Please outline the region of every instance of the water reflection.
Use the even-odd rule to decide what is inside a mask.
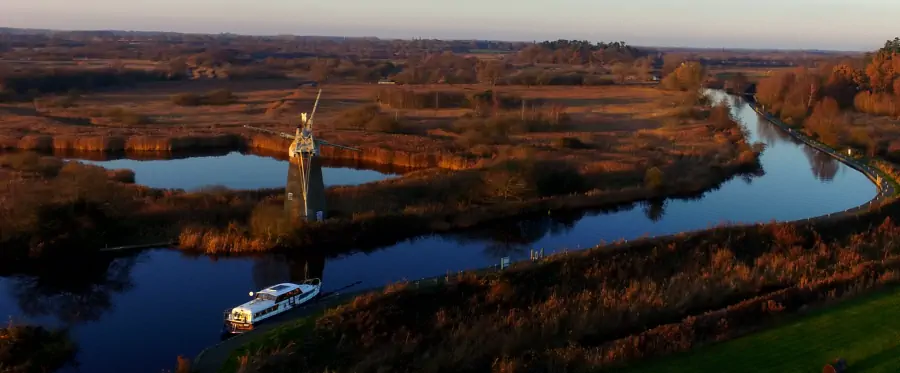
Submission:
[[[324,255],[316,253],[309,253],[307,254],[289,254],[269,255],[255,259],[251,270],[254,285],[260,289],[276,284],[285,282],[300,283],[307,279],[318,278],[324,280],[324,275],[326,260]]]
[[[746,222],[785,221],[834,212],[864,203],[876,193],[869,179],[841,164],[836,174],[814,157],[806,157],[798,150],[806,148],[760,118],[743,102],[732,110],[745,126],[752,142],[765,141],[767,148],[760,158],[766,175],[747,175],[727,181],[710,191],[685,198],[671,198],[598,211],[540,214],[470,231],[418,237],[375,249],[371,242],[359,240],[345,252],[331,247],[317,247],[309,251],[250,258],[223,258],[214,261],[204,257],[191,257],[172,250],[154,250],[141,255],[136,266],[133,259],[78,260],[76,269],[60,266],[39,271],[17,267],[15,273],[4,273],[0,264],[0,283],[11,290],[0,295],[0,317],[26,315],[54,317],[76,324],[74,337],[82,348],[79,358],[84,372],[117,372],[154,373],[172,365],[174,355],[194,356],[206,347],[218,342],[222,310],[246,301],[246,293],[283,281],[298,282],[310,277],[321,277],[328,292],[360,281],[360,288],[374,287],[401,280],[422,278],[498,264],[498,257],[511,256],[513,260],[527,259],[529,249],[546,249],[548,253],[648,235],[661,235],[706,228],[724,221]],[[267,158],[231,154],[221,157],[209,157],[139,165],[146,172],[136,172],[179,187],[187,187],[184,178],[209,182],[204,177],[223,177],[219,170],[239,184],[295,190],[289,163]],[[328,159],[323,159],[322,183],[356,184],[373,180],[364,171],[328,168]],[[296,218],[306,216],[290,205],[283,210]],[[828,183],[822,182],[823,176],[834,180]]]
[[[119,159],[95,161],[79,157],[73,159],[111,169],[130,169],[134,171],[136,183],[156,188],[173,188],[191,190],[212,186],[221,186],[232,189],[285,188],[285,176],[297,163],[270,157],[236,152],[231,152],[222,156],[207,156],[179,159],[157,159],[147,160]],[[410,170],[403,168],[380,166],[353,160],[333,160],[317,158],[319,172],[324,174],[325,186],[340,185],[353,185],[382,180]]]
[[[808,147],[803,147],[803,152],[810,164],[811,171],[816,178],[822,181],[830,182],[835,178],[841,165],[841,163],[831,156],[823,152],[819,151],[807,146]]]
[[[443,235],[444,238],[462,245],[483,245],[486,257],[497,259],[508,256],[521,257],[531,249],[534,243],[549,235],[562,235],[570,231],[579,220],[584,217],[586,212],[558,212],[541,216],[533,216],[518,220],[503,221],[492,225],[488,228],[475,229]]]
[[[642,208],[644,212],[648,219],[654,222],[660,221],[663,217],[665,212],[665,208],[667,201],[664,199],[659,199],[647,201],[642,203]]]
[[[79,260],[77,266],[73,266],[71,262],[61,263],[41,263],[30,268],[11,277],[10,295],[17,303],[23,315],[32,318],[50,316],[62,323],[68,325],[100,320],[103,315],[114,307],[112,299],[115,294],[130,291],[134,285],[131,278],[131,272],[138,260],[135,256],[125,258],[89,258],[85,260]]]
[[[781,129],[773,125],[763,125],[756,128],[758,136],[767,144],[771,146],[780,142],[788,142],[797,143],[797,140],[792,137],[787,133]]]

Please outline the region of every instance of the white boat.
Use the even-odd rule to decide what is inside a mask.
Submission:
[[[321,280],[316,278],[307,280],[300,284],[288,283],[281,283],[256,292],[254,299],[241,305],[225,311],[224,326],[224,331],[228,333],[240,333],[252,330],[254,326],[265,320],[297,307],[312,300],[319,294],[321,287]],[[250,295],[254,296],[251,291]]]

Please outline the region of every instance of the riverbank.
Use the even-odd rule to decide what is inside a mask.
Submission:
[[[701,237],[727,237],[734,242],[741,243],[742,235],[758,230],[770,229],[783,232],[777,234],[793,244],[798,243],[796,236],[792,237],[792,230],[804,231],[806,234],[819,235],[824,242],[845,237],[856,231],[879,225],[887,217],[892,216],[891,212],[880,212],[888,205],[874,204],[864,209],[860,208],[852,209],[844,213],[826,215],[818,218],[806,219],[791,223],[769,224],[756,224],[685,233],[670,236],[638,240],[600,247],[592,250],[611,251],[618,251],[627,253],[638,250],[646,245],[670,249],[677,247],[690,248],[693,244],[715,245],[718,241],[720,245],[726,246],[715,239]],[[743,237],[743,239],[760,243],[760,250],[769,250],[770,241],[754,236],[754,238]],[[815,227],[815,233],[810,233],[809,227]],[[640,251],[634,255],[641,255]],[[261,336],[256,339],[266,338]]]
[[[842,357],[853,372],[893,372],[900,364],[900,354],[893,353],[898,347],[896,336],[900,329],[900,321],[895,316],[900,310],[900,292],[896,285],[874,293],[836,304],[831,304],[779,320],[778,324],[757,333],[727,342],[703,346],[690,351],[667,358],[639,363],[623,371],[629,373],[653,373],[662,371],[680,373],[728,371],[735,373],[751,373],[759,371],[758,362],[765,361],[769,369],[780,372],[795,372],[810,371]]]
[[[375,320],[386,320],[383,326],[395,330],[408,330],[413,340],[438,338],[429,333],[441,333],[442,327],[427,332],[421,328],[435,322],[426,316],[441,312],[449,319],[442,324],[457,330],[463,326],[453,320],[467,319],[466,325],[478,325],[481,331],[491,327],[476,320],[494,315],[496,310],[483,313],[460,309],[460,304],[480,304],[454,298],[451,294],[475,292],[470,297],[487,299],[488,307],[510,307],[509,312],[499,312],[503,316],[515,314],[517,322],[543,322],[544,317],[528,316],[528,309],[538,308],[545,311],[583,308],[575,305],[559,305],[560,301],[567,300],[581,302],[586,300],[576,294],[565,296],[566,292],[580,289],[591,281],[587,279],[575,280],[588,274],[626,281],[638,281],[641,277],[640,273],[654,273],[660,276],[683,276],[680,271],[700,271],[713,274],[716,280],[704,286],[726,291],[717,287],[728,283],[738,287],[728,297],[690,298],[700,302],[715,302],[705,306],[694,304],[686,314],[677,312],[666,317],[674,322],[688,315],[704,315],[713,320],[702,324],[715,325],[719,317],[727,317],[728,330],[716,332],[717,338],[729,338],[779,315],[819,301],[819,294],[838,291],[828,297],[852,295],[874,286],[881,273],[889,273],[900,261],[900,257],[895,258],[896,245],[887,244],[900,232],[888,219],[900,209],[896,201],[876,209],[857,215],[803,222],[720,228],[701,232],[680,234],[673,236],[639,240],[600,247],[585,251],[552,256],[538,263],[528,264],[520,263],[509,270],[494,276],[467,274],[460,276],[459,283],[442,285],[430,290],[409,289],[370,294],[330,311],[325,321],[318,321],[316,329],[331,330],[336,327],[352,327],[353,321],[359,317]],[[649,338],[669,328],[664,311],[653,307],[641,311],[642,319],[649,317],[657,321],[627,321],[614,317],[617,322],[601,335],[608,335],[607,339],[596,340],[600,335],[593,335],[592,329],[584,324],[563,328],[567,330],[579,330],[581,337],[572,339],[568,334],[564,340],[587,341],[591,347],[604,340],[613,343],[604,349],[620,344],[628,344],[628,338]],[[630,352],[611,360],[604,360],[603,366],[631,359],[682,350],[687,347],[677,347],[653,351],[653,344],[648,344],[645,350]],[[378,333],[379,327],[369,326],[351,333],[362,333],[350,339],[364,341]],[[308,358],[310,354],[326,354],[315,346],[334,345],[320,341],[313,346],[306,344],[303,352],[294,351]],[[640,334],[641,329],[629,329],[630,322],[649,323],[660,327],[647,329],[649,334]],[[633,313],[635,305],[654,302],[651,298],[623,300],[623,304],[629,304],[628,313]],[[738,263],[726,264],[738,259],[727,252],[741,253],[740,263],[748,263],[746,256],[759,259],[749,269]],[[812,280],[819,281],[823,287],[800,285],[794,290],[790,282],[781,282],[787,278],[793,278],[798,284]],[[811,268],[804,266],[783,266],[776,263],[814,263],[808,255],[818,256],[818,264]],[[388,308],[403,313],[395,317],[378,316],[379,311],[389,304],[395,305]],[[743,313],[762,308],[763,313],[756,317],[745,318],[734,315]],[[494,342],[505,340],[506,333],[496,329],[490,333]],[[677,346],[689,346],[704,340],[706,331],[697,330],[697,342],[688,342]],[[427,354],[415,348],[416,356],[429,356],[452,347],[446,346]],[[390,352],[374,347],[378,352],[371,353],[381,356],[392,356],[399,351]],[[797,258],[782,258],[790,247],[795,247]],[[527,307],[515,300],[534,299],[539,299]],[[390,346],[399,341],[383,341],[370,346]],[[672,289],[682,299],[689,289]],[[767,279],[761,282],[738,280],[744,277]],[[862,257],[854,258],[843,255],[844,251],[856,253]],[[526,334],[508,337],[513,340],[528,339]],[[252,365],[254,359],[266,359],[264,354],[250,356]],[[870,260],[885,261],[885,266],[869,263]],[[595,305],[584,309],[603,309],[608,306]],[[320,330],[316,335],[322,337],[332,333]],[[475,344],[478,339],[470,335],[465,338]],[[758,307],[767,302],[779,307]],[[705,315],[705,310],[724,310]],[[590,266],[608,268],[588,270]],[[869,270],[858,270],[854,263],[860,266]],[[267,348],[284,347],[267,344]],[[828,247],[827,251],[815,250],[822,247]],[[263,340],[266,336],[258,336],[255,340]],[[642,291],[651,290],[642,284]],[[342,360],[323,358],[332,362]],[[451,337],[446,343],[455,343]],[[770,276],[777,274],[782,280]],[[585,358],[592,359],[593,352]],[[513,362],[516,356],[508,356]],[[396,304],[406,304],[398,308]],[[563,316],[561,320],[571,320]],[[657,294],[664,297],[666,293]],[[299,362],[292,358],[294,364]]]
[[[897,172],[889,168],[885,162],[860,156],[853,157],[837,150],[833,146],[820,142],[801,132],[797,129],[785,123],[771,114],[762,110],[754,99],[747,102],[753,110],[770,122],[789,134],[794,138],[822,152],[855,169],[865,175],[877,186],[881,192],[878,197],[881,198],[883,193],[890,197],[896,194],[900,185],[894,176]]]
[[[442,187],[436,190],[431,177],[417,178],[416,174],[390,181],[372,183],[357,187],[340,187],[327,190],[328,206],[334,206],[333,217],[322,222],[305,223],[278,236],[261,237],[248,230],[240,232],[198,227],[184,230],[178,240],[180,248],[210,254],[236,254],[285,249],[319,250],[327,246],[329,256],[347,249],[355,250],[380,247],[425,234],[454,232],[512,219],[551,214],[564,214],[575,211],[622,208],[639,201],[667,198],[688,198],[700,195],[738,174],[758,171],[758,164],[754,161],[749,164],[737,164],[710,170],[704,177],[660,188],[633,187],[617,191],[603,192],[591,191],[566,195],[551,195],[523,201],[507,201],[485,204],[442,204],[435,198],[425,197],[446,195]],[[446,188],[459,188],[460,193],[477,193],[484,188],[482,176],[468,174],[464,171],[451,177],[458,182],[447,182]],[[428,204],[417,206],[416,202],[408,202],[399,209],[394,207],[348,210],[378,203],[388,202],[411,195],[424,197]],[[546,180],[564,180],[572,175],[558,172],[547,165],[539,171]],[[271,220],[283,219],[278,211],[271,210]],[[271,207],[283,204],[280,196],[270,201]]]

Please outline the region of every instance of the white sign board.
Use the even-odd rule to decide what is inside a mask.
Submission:
[[[501,269],[503,269],[509,266],[510,262],[510,257],[504,257],[502,258],[501,259]]]

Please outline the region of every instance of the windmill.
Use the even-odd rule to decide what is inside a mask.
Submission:
[[[288,173],[288,180],[286,188],[286,211],[295,217],[303,217],[307,219],[314,216],[316,220],[323,220],[325,208],[325,196],[321,165],[319,158],[319,146],[327,146],[356,151],[360,149],[335,144],[319,139],[315,139],[313,135],[313,121],[318,105],[322,91],[319,89],[311,113],[301,113],[301,120],[295,130],[295,134],[290,134],[246,125],[243,127],[293,140],[288,149],[291,163],[297,163],[297,169],[292,165]]]

